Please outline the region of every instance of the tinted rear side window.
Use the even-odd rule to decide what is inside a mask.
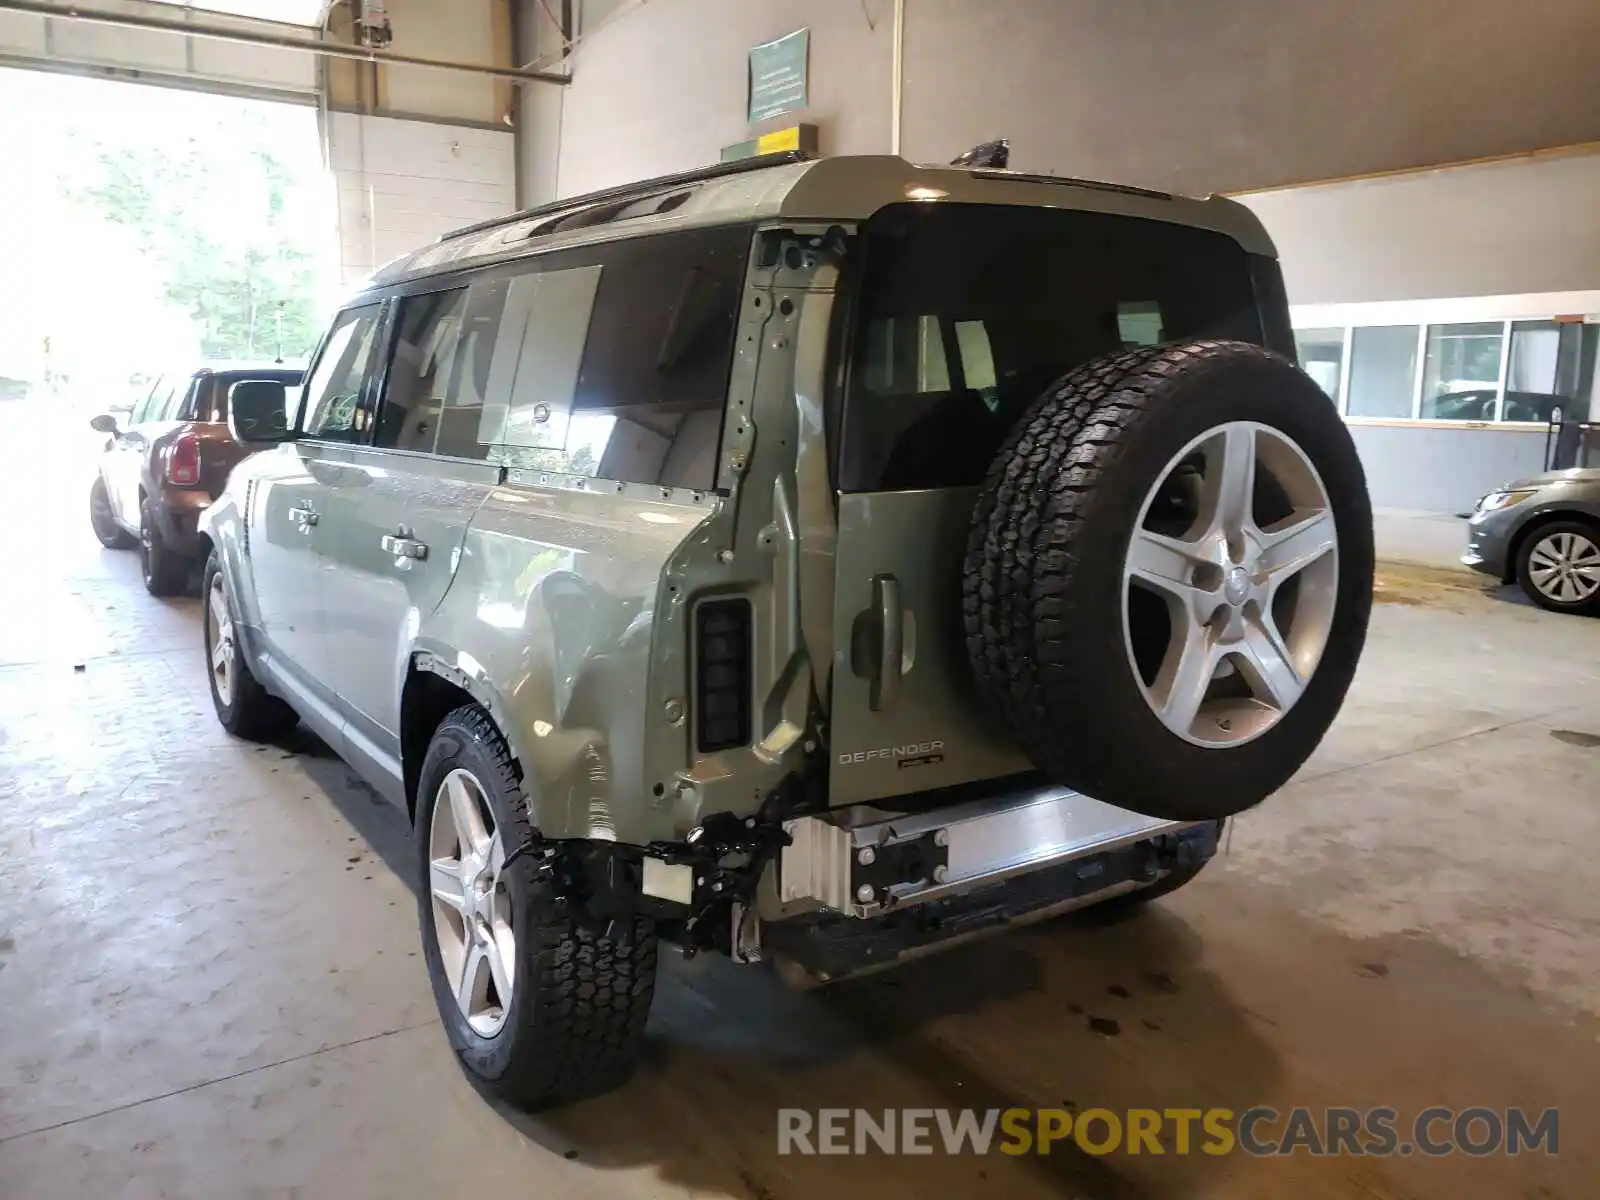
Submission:
[[[475,276],[465,288],[404,299],[379,436],[380,443],[499,462],[515,468],[599,477],[610,480],[707,489],[712,487],[752,230],[739,226],[651,235],[542,255]]]
[[[1125,348],[1204,336],[1262,342],[1249,257],[1231,237],[1205,230],[1121,215],[1010,207],[917,204],[886,208],[865,225],[853,344],[845,387],[838,479],[843,491],[906,490],[977,485],[1010,426],[1052,381],[1089,359]]]

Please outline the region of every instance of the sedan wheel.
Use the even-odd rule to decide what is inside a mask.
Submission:
[[[449,984],[463,1017],[478,1036],[490,1039],[500,1032],[511,1006],[516,958],[511,899],[502,871],[505,858],[504,842],[478,780],[468,770],[454,769],[445,777],[436,794],[429,836],[429,879],[438,952]]]
[[[1562,532],[1541,539],[1531,554],[1529,564],[1530,576],[1540,592],[1552,599],[1564,603],[1573,603],[1587,600],[1600,591],[1600,548],[1586,536],[1573,532]]]
[[[1518,578],[1526,594],[1536,603],[1549,610],[1567,613],[1600,612],[1600,531],[1578,521],[1559,521],[1540,528],[1530,536],[1522,550],[1518,567]]]

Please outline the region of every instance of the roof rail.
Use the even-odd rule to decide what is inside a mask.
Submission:
[[[1028,172],[1020,172],[997,168],[974,167],[967,170],[974,177],[1012,180],[1026,182],[1065,185],[1171,201],[1176,198],[1172,193],[1141,187],[1080,178]]]
[[[811,160],[814,156],[806,151],[794,150],[716,164],[680,173],[661,176],[557,200],[454,230],[439,237],[440,242],[456,237],[481,232],[527,219],[607,201],[647,196],[658,191],[742,173]]]

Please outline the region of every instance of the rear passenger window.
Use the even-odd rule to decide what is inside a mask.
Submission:
[[[462,440],[457,429],[464,407],[469,411],[474,434],[482,400],[471,380],[470,344],[463,336],[468,306],[468,288],[411,296],[401,301],[397,330],[375,442],[379,446],[414,451],[447,453],[455,457],[484,458],[487,450],[473,435]],[[440,440],[449,413],[450,435]]]
[[[186,410],[199,381],[191,379],[179,380],[163,402],[159,413],[152,413],[152,420],[174,421],[188,418]]]
[[[529,264],[535,269],[490,283],[471,285],[468,305],[478,298],[485,314],[499,307],[496,334],[487,363],[477,345],[471,354],[483,392],[477,439],[509,466],[601,477],[610,480],[703,489],[712,487],[751,232],[743,226],[641,237],[542,257]]]

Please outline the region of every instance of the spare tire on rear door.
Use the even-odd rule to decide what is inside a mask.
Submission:
[[[1202,820],[1230,815],[1254,805],[1286,782],[1314,750],[1342,705],[1363,645],[1370,610],[1373,561],[1371,513],[1363,472],[1348,431],[1327,396],[1291,362],[1257,346],[1237,342],[1203,341],[1136,350],[1095,360],[1067,374],[1030,408],[1000,448],[980,493],[968,541],[963,611],[970,655],[983,696],[998,708],[1026,755],[1051,779],[1112,804],[1165,819]]]

